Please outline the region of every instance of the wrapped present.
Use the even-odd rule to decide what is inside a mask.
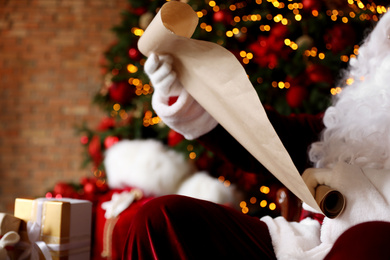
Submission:
[[[16,246],[16,250],[20,251],[19,259],[71,259],[90,259],[92,206],[91,202],[85,200],[69,199],[48,199],[44,198],[36,199],[24,199],[18,198],[15,202],[15,210],[14,215],[23,220],[20,233],[21,241]]]

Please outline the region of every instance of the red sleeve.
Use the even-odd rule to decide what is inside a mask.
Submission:
[[[266,111],[269,119],[290,155],[298,170],[302,173],[310,164],[307,155],[308,149],[311,143],[318,140],[319,135],[324,127],[322,121],[322,114],[318,115],[312,115],[304,114],[285,116],[278,114],[275,110],[267,108]],[[263,173],[267,170],[231,136],[222,126],[218,125],[217,127],[205,135],[201,136],[198,141],[209,150],[213,152],[218,156],[230,162],[236,166],[247,172],[258,173]]]

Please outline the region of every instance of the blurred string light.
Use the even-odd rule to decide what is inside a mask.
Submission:
[[[340,93],[341,93],[342,90],[341,87],[334,87],[336,88],[331,88],[330,92],[331,92],[332,95],[336,95]]]
[[[127,67],[128,72],[131,73],[136,73],[138,71],[138,67],[132,64],[128,64]]]
[[[225,187],[230,187],[231,183],[229,180],[225,179],[225,177],[223,176],[219,176],[218,178],[218,182],[219,181],[224,184]]]
[[[131,34],[132,32],[135,36],[139,36],[139,37],[143,35],[144,31],[144,30],[137,27],[133,27],[131,30]]]
[[[157,116],[153,117],[153,112],[149,110],[144,113],[143,122],[144,127],[147,127],[158,124],[161,121],[159,117]]]
[[[327,10],[326,14],[331,17],[332,22],[340,20],[344,23],[348,23],[351,18],[355,18],[361,10],[365,11],[369,11],[374,15],[369,15],[365,13],[361,13],[358,18],[361,20],[371,20],[378,21],[378,15],[384,14],[388,10],[385,6],[377,5],[374,3],[369,3],[365,5],[359,0],[347,0],[352,10],[348,13],[338,10]],[[299,22],[303,19],[299,11],[304,8],[302,3],[291,3],[287,4],[274,0],[268,0],[264,1],[260,0],[255,0],[258,5],[266,3],[271,3],[275,8],[282,9],[286,8],[291,11],[292,11],[294,19]],[[263,17],[259,14],[248,14],[241,17],[235,15],[231,23],[235,25],[241,21],[245,22],[250,21],[254,22],[263,20]],[[284,25],[288,25],[292,21],[280,14],[272,16],[272,14],[268,14],[264,17],[270,21],[272,20],[276,23],[281,23]],[[240,28],[236,27],[226,31],[225,34],[229,38],[242,33],[243,34],[247,33],[247,28],[245,27]],[[240,2],[229,5],[229,10],[233,12],[246,6],[246,2]],[[216,1],[212,0],[207,2],[214,12],[217,12],[221,10]],[[199,27],[207,32],[211,32],[213,29],[212,25],[202,22]],[[298,50],[298,44],[286,38],[286,45],[290,46],[293,50]],[[266,32],[271,30],[271,25],[267,24],[261,24],[258,29]],[[202,10],[197,12],[198,17],[200,18],[204,16],[208,13],[207,10]],[[142,35],[143,32],[136,30],[139,28],[133,28],[133,33]],[[312,10],[312,15],[317,18],[319,14],[317,10]],[[315,57],[312,52],[305,51],[304,55]],[[326,58],[324,53],[319,53],[318,58],[322,59]],[[340,58],[344,62],[348,62],[349,59],[344,56]],[[250,59],[246,59],[242,62],[247,65]],[[218,43],[222,44],[223,40]]]
[[[210,25],[205,24],[207,23],[201,23],[200,26],[200,28],[206,30],[204,31],[211,32],[212,30],[212,26]]]
[[[136,90],[135,89],[135,94],[138,96],[144,95],[148,95],[153,93],[153,89],[150,84],[143,84],[143,83],[140,79],[136,78],[129,78],[128,83],[131,85],[135,86]]]
[[[339,21],[347,23],[352,19],[357,18],[363,21],[368,20],[378,21],[378,15],[381,15],[387,12],[388,8],[384,6],[375,4],[374,2],[365,4],[360,0],[346,0],[351,8],[352,10],[348,12],[345,12],[341,10],[327,10],[326,13],[334,22]],[[281,14],[274,15],[268,14],[264,17],[259,14],[248,14],[241,16],[234,16],[234,11],[242,8],[246,6],[246,2],[241,2],[230,4],[228,8],[233,12],[232,25],[234,25],[234,28],[226,31],[225,34],[228,38],[247,33],[247,28],[245,27],[240,28],[236,25],[240,22],[249,22],[247,21],[258,22],[264,20],[273,21],[276,23],[282,23],[283,25],[287,25],[292,22],[289,18],[285,17]],[[282,9],[286,8],[291,11],[295,20],[299,22],[302,20],[302,16],[300,12],[303,8],[303,3],[288,3],[280,2],[277,0],[255,0],[258,5],[269,3],[271,3],[275,8]],[[312,48],[304,51],[303,55],[307,57],[317,57],[321,60],[326,59],[326,54],[323,52],[318,52],[317,47],[312,47]],[[340,60],[346,63],[357,55],[359,46],[355,45],[354,51],[350,56],[344,55],[340,55]],[[294,51],[299,50],[299,45],[290,39],[286,38],[284,43]],[[215,13],[221,10],[216,1],[212,0],[211,1],[205,0]],[[264,23],[259,26],[259,31],[267,32],[271,30],[272,26],[269,24]],[[253,57],[252,53],[250,57],[242,56],[241,53],[246,53],[243,49],[240,54],[243,64],[248,64]],[[201,23],[200,28],[210,33],[213,29],[212,25]],[[207,14],[207,10],[202,10],[197,12],[199,19]],[[290,87],[282,84],[273,84],[272,87],[278,87],[281,89]],[[331,91],[332,96],[341,92],[338,88],[332,88]],[[319,13],[318,10],[312,10],[311,13],[313,17],[318,17]],[[371,15],[361,11],[371,11]],[[326,49],[332,49],[329,44]],[[223,40],[218,43],[222,44]]]
[[[187,150],[189,153],[188,152],[188,157],[192,160],[196,159],[197,155],[193,150],[194,150],[193,144],[192,146],[191,144],[187,146]]]
[[[244,51],[241,51],[240,53],[240,57],[242,57],[242,61],[244,64],[248,64],[251,59],[253,59],[253,53]]]
[[[291,49],[296,50],[298,49],[298,45],[294,42],[287,38],[284,40],[285,45],[290,47]]]
[[[241,201],[239,205],[241,209],[242,213],[246,214],[249,213],[251,204],[252,205],[256,205],[258,202],[258,204],[261,208],[265,208],[268,207],[268,209],[272,211],[276,209],[277,206],[276,205],[274,202],[270,202],[265,199],[260,200],[260,201],[255,197],[254,196],[249,199],[249,202],[245,201],[246,200]],[[260,188],[260,192],[264,194],[269,194],[270,192],[270,188],[267,186],[261,186]],[[225,178],[221,176],[222,182],[224,179]]]
[[[282,89],[286,88],[286,89],[290,88],[290,84],[289,82],[285,82],[281,81],[280,82],[274,81],[270,84],[272,84],[272,87]]]

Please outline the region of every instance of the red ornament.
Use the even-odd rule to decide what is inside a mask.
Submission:
[[[213,21],[216,22],[220,22],[226,24],[226,25],[231,23],[232,19],[232,16],[230,12],[226,10],[219,10],[213,14]]]
[[[118,142],[119,142],[119,138],[116,136],[107,136],[104,141],[104,144],[106,149],[110,148],[110,147]]]
[[[311,64],[313,65],[309,65],[306,69],[306,74],[310,82],[308,83],[316,83],[325,82],[331,84],[333,83],[333,77],[331,72],[328,68],[323,66],[319,64]]]
[[[270,35],[276,38],[276,40],[283,40],[282,42],[284,45],[284,40],[288,34],[289,31],[287,26],[280,23],[277,23],[271,28]]]
[[[349,46],[351,46],[355,43],[356,35],[354,30],[352,26],[348,24],[336,24],[334,27],[329,30],[328,31],[324,37],[324,39],[327,44],[334,54],[344,50]]]
[[[275,68],[278,64],[278,59],[287,59],[289,54],[293,50],[284,44],[284,40],[288,34],[288,30],[287,26],[280,24],[275,24],[272,28],[268,37],[262,35],[258,37],[257,41],[249,45],[249,49],[254,53],[254,61],[262,67],[267,67],[271,69]]]
[[[88,152],[95,164],[95,165],[99,165],[103,159],[100,140],[99,136],[97,136],[95,135],[90,142],[88,148]]]
[[[139,7],[137,8],[130,8],[130,12],[136,14],[137,16],[141,16],[142,14],[146,13],[147,9],[148,8],[143,7]]]
[[[287,76],[285,80],[286,82],[290,83],[290,86],[293,87],[298,87],[307,86],[309,83],[308,78],[306,74],[300,74],[300,75],[293,77],[292,77],[288,75]]]
[[[236,173],[237,175],[240,174],[240,184],[243,186],[244,190],[252,190],[255,188],[259,186],[259,184],[258,175],[256,174],[245,172],[238,170]]]
[[[111,129],[115,127],[115,119],[111,117],[104,117],[101,121],[97,129],[100,131],[105,131],[109,129]]]
[[[223,22],[225,18],[225,15],[223,11],[217,11],[219,12],[215,12],[213,16],[214,23],[215,22]]]
[[[58,196],[56,195],[60,195],[63,197],[71,198],[74,197],[77,192],[75,190],[70,184],[63,182],[58,182],[55,186],[53,191],[53,195]]]
[[[168,139],[167,141],[169,146],[173,147],[174,146],[181,142],[184,138],[181,134],[171,129],[170,130],[168,134]]]
[[[109,190],[109,188],[105,180],[98,179],[96,182],[96,186],[99,192],[103,193]]]
[[[80,184],[84,186],[85,184],[89,182],[89,178],[87,177],[81,177],[80,180]]]
[[[198,170],[199,168],[200,172],[202,170],[206,170],[206,171],[210,169],[211,168],[214,161],[213,157],[212,157],[206,152],[202,152],[198,157],[195,163]]]
[[[121,104],[125,104],[129,103],[134,96],[135,94],[134,88],[127,82],[125,81],[121,81],[123,82],[114,82],[109,88],[109,93],[110,99],[116,102]]]
[[[95,184],[90,182],[86,183],[84,186],[84,190],[85,194],[94,194],[96,192],[97,188]]]
[[[134,60],[139,61],[142,57],[142,56],[138,49],[136,48],[130,48],[128,52],[129,57]]]
[[[307,98],[308,94],[307,89],[303,87],[297,86],[295,87],[290,87],[287,92],[286,95],[286,100],[288,104],[291,108],[297,108],[301,106],[302,106],[304,100]]]
[[[302,0],[303,10],[307,11],[311,11],[310,12],[314,10],[318,10],[317,11],[321,9],[321,1],[315,0]]]
[[[81,144],[86,145],[87,144],[89,140],[88,136],[82,136],[80,139]]]

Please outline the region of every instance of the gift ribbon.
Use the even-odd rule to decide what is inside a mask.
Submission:
[[[5,247],[14,245],[15,244],[20,240],[20,238],[19,234],[14,231],[9,231],[1,237],[0,242],[0,259],[9,259],[7,255],[7,251]]]
[[[29,257],[33,260],[39,259],[39,250],[41,251],[46,260],[50,260],[52,259],[49,248],[45,242],[40,240],[41,234],[42,219],[44,215],[44,202],[47,199],[38,199],[34,200],[35,206],[32,208],[37,209],[32,212],[32,217],[31,219],[36,221],[27,221],[27,232],[30,243],[28,247],[24,242],[22,246],[26,246],[27,248],[20,257],[19,259],[26,259]]]
[[[45,243],[44,241],[36,241],[35,243],[31,243],[21,242],[17,245],[21,248],[25,250],[19,259],[27,259],[31,254],[31,259],[39,259],[39,249],[43,254],[46,259],[52,259],[51,252],[55,252],[59,255],[68,255],[77,251],[77,253],[84,252],[90,250],[90,241],[89,236],[85,236],[78,238],[72,238],[72,242],[67,243],[63,244]],[[46,254],[42,251],[45,250]],[[37,233],[34,230],[33,233]]]
[[[72,238],[72,242],[71,242],[64,244],[47,244],[47,245],[51,251],[56,253],[59,257],[63,256],[67,256],[73,253],[75,254],[77,253],[86,252],[90,250],[90,237],[88,236],[81,236],[83,237],[76,238]]]
[[[77,240],[64,244],[47,244],[48,248],[52,251],[70,251],[76,249],[82,248],[86,248],[90,246],[90,243],[89,236],[86,236],[81,239]]]

